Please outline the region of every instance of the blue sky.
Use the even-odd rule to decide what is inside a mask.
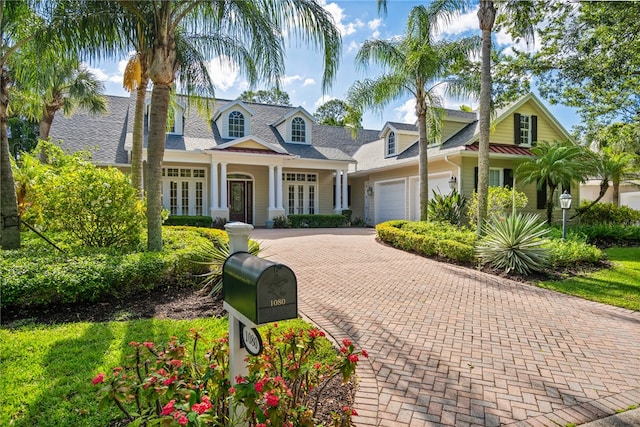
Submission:
[[[322,59],[320,54],[309,49],[296,47],[295,43],[287,49],[286,74],[283,80],[283,90],[287,92],[294,106],[302,106],[313,114],[319,105],[333,98],[344,99],[349,88],[356,80],[368,77],[361,72],[357,72],[354,65],[354,58],[360,46],[365,40],[373,38],[389,39],[404,33],[407,17],[411,8],[426,2],[410,1],[389,1],[387,15],[378,14],[376,0],[333,1],[323,0],[322,4],[332,15],[342,35],[343,51],[337,78],[331,89],[326,94],[322,94]],[[236,71],[227,58],[215,58],[211,65],[211,74],[216,86],[216,94],[217,98],[234,99],[248,88],[247,82]],[[371,129],[380,129],[386,121],[395,121],[413,123],[415,119],[412,100],[407,98],[395,102],[387,107],[382,114],[378,112],[368,112],[363,118],[363,127]],[[127,92],[122,88],[122,75],[127,58],[123,58],[119,61],[89,64],[92,69],[105,84],[107,94],[113,95],[128,96]],[[443,27],[440,37],[449,38],[479,34],[477,15],[475,10],[456,19],[448,27]],[[561,106],[553,106],[543,100],[545,104],[569,132],[573,126],[579,123],[579,119],[574,110]],[[445,107],[457,109],[461,103],[477,108],[477,102],[472,99],[445,99]],[[502,48],[507,48],[514,43],[505,33],[494,34],[494,44]],[[527,46],[518,46],[522,49]]]

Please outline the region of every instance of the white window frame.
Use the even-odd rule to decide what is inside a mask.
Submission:
[[[386,138],[385,145],[385,157],[394,156],[397,152],[397,140],[396,135],[394,131],[390,131]]]
[[[521,145],[531,145],[532,134],[532,130],[531,115],[527,115],[521,114],[520,117],[520,141]]]
[[[501,188],[504,187],[504,168],[490,168],[489,171],[489,187],[496,187],[495,185],[491,185],[491,173],[492,171],[500,173],[499,174],[499,184],[497,187]]]
[[[319,187],[319,178],[317,173],[311,173],[303,171],[287,171],[282,173],[283,189],[283,193],[286,197],[285,208],[287,215],[296,214],[318,214]]]
[[[298,143],[307,143],[307,124],[305,120],[301,117],[294,117],[291,121],[291,142]]]
[[[243,138],[246,134],[246,120],[245,116],[241,111],[237,110],[233,110],[228,114],[227,119],[227,134],[229,138]],[[232,127],[232,119],[234,123]]]
[[[163,207],[169,211],[171,215],[180,215],[191,216],[204,214],[207,204],[206,194],[207,178],[207,173],[205,168],[193,167],[172,166],[170,167],[163,167],[162,172]],[[200,189],[197,190],[198,187],[196,183],[200,183]]]

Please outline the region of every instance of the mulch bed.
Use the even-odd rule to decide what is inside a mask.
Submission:
[[[55,305],[39,308],[4,308],[0,314],[0,323],[3,328],[13,328],[33,324],[45,324],[49,325],[76,322],[93,322],[124,321],[148,318],[184,320],[212,317],[224,317],[226,313],[222,306],[221,298],[214,298],[204,295],[194,288],[165,288],[123,300],[85,304],[71,304]],[[331,412],[341,412],[344,406],[353,407],[355,392],[354,382],[342,386],[340,375],[330,381],[321,392],[317,413],[317,418],[326,425],[332,425]]]

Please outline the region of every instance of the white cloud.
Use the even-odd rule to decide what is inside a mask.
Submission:
[[[358,19],[352,22],[343,22],[346,18],[344,13],[344,9],[340,7],[337,3],[328,3],[324,0],[320,2],[322,6],[332,17],[336,26],[340,32],[342,36],[351,35],[364,26],[363,22]]]
[[[360,44],[354,41],[351,41],[349,45],[347,47],[347,53],[355,52],[355,51],[359,50],[360,46]]]
[[[109,81],[110,81],[110,76],[104,71],[100,68],[95,68],[88,65],[90,64],[84,63],[83,62],[82,66],[86,67],[87,70],[93,74],[96,78],[97,79],[104,82]]]
[[[319,98],[318,98],[314,104],[314,110],[317,110],[319,106],[320,106],[333,99],[336,99],[333,97],[328,95],[324,95]]]
[[[314,85],[315,85],[315,80],[311,78],[307,78],[304,80],[303,87]]]
[[[477,10],[474,10],[465,14],[455,17],[448,22],[441,19],[438,23],[438,27],[441,35],[459,35],[469,31],[479,32],[479,21],[477,15]]]
[[[229,57],[222,55],[211,60],[208,67],[211,78],[216,88],[225,91],[227,90],[236,84],[238,79],[239,71],[237,64]]]
[[[396,112],[395,116],[395,120],[399,120],[401,122],[406,123],[410,123],[412,124],[416,122],[417,118],[415,114],[415,99],[411,98],[405,102],[405,103],[398,107],[394,108],[394,112]]]
[[[285,76],[282,80],[283,85],[286,86],[290,85],[296,81],[300,81],[303,80],[303,77],[298,75],[294,75],[292,76]]]
[[[368,28],[372,30],[372,37],[375,38],[379,38],[380,36],[380,31],[377,29],[381,26],[382,22],[382,19],[378,18],[373,20],[372,20],[367,23]]]

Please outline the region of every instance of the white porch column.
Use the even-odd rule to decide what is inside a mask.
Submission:
[[[209,185],[210,187],[210,211],[219,210],[218,175],[218,162],[214,161],[212,157],[211,162],[210,170],[211,168]]]
[[[348,181],[347,170],[343,170],[342,173],[342,210],[345,210],[349,208],[348,203]]]
[[[276,166],[276,171],[275,169],[276,177],[276,206],[274,206],[278,209],[283,209],[283,191],[282,170],[282,166]]]
[[[274,206],[275,200],[275,191],[276,193],[274,174],[275,166],[273,165],[269,165],[268,168],[269,168],[268,191],[268,209],[272,209],[276,206]]]
[[[220,192],[220,205],[221,209],[229,209],[228,203],[227,188],[227,163],[221,163],[221,176],[220,183],[221,181]]]
[[[338,169],[336,169],[335,174],[336,174],[335,183],[335,191],[334,198],[335,196],[334,205],[335,205],[334,209],[334,213],[341,213],[341,171]]]

